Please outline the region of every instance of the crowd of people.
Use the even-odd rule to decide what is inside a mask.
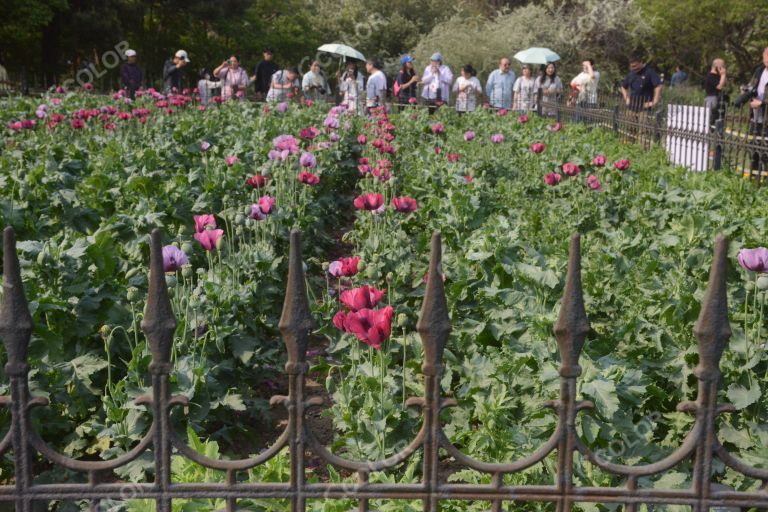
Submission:
[[[385,104],[391,89],[393,102],[405,104],[425,103],[432,111],[448,104],[451,97],[455,108],[460,114],[471,112],[484,103],[492,108],[526,112],[537,108],[544,115],[554,115],[557,101],[566,98],[569,104],[588,108],[597,106],[600,74],[593,59],[583,60],[580,72],[569,81],[566,88],[554,61],[540,66],[537,71],[531,64],[522,64],[520,76],[516,76],[509,58],[501,58],[497,69],[491,72],[483,87],[472,64],[465,64],[456,77],[439,52],[431,55],[429,62],[419,74],[413,56],[405,55],[400,58],[400,67],[390,84],[378,59],[372,58],[365,62],[366,79],[356,60],[347,61],[334,78],[327,76],[319,61],[314,61],[303,76],[297,67],[281,67],[275,63],[273,48],[263,48],[263,59],[250,76],[242,66],[238,55],[232,55],[212,70],[200,69],[197,74],[197,87],[202,103],[208,103],[215,95],[225,100],[243,98],[249,86],[254,85],[256,99],[260,101],[279,102],[300,98],[313,101],[330,101],[335,99],[349,109],[361,114]],[[664,78],[638,55],[629,58],[629,72],[621,84],[620,90],[626,107],[636,112],[648,112],[658,107]],[[768,47],[763,51],[763,62],[738,100],[752,108],[752,123],[762,129],[766,107],[766,87],[768,83]],[[705,106],[715,113],[722,101],[727,85],[726,62],[718,57],[713,62],[705,80]],[[181,90],[186,68],[191,62],[186,50],[178,50],[163,66],[164,91]],[[134,50],[127,50],[121,72],[121,85],[131,98],[143,84],[143,75]],[[687,83],[688,76],[683,67],[679,65],[668,83],[673,88]]]

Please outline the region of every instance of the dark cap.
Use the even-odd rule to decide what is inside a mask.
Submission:
[[[274,51],[272,47],[271,47],[268,46],[263,48],[263,53],[267,53],[274,54]]]

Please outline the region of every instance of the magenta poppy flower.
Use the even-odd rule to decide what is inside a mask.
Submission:
[[[362,134],[357,136],[357,142],[361,145],[366,145],[368,140],[366,135]]]
[[[306,168],[312,168],[316,167],[317,163],[315,156],[309,152],[304,152],[300,158],[300,165]]]
[[[84,128],[84,124],[82,119],[72,119],[71,124],[72,128],[76,129],[80,129]]]
[[[187,255],[179,248],[173,245],[168,245],[163,247],[162,251],[164,272],[174,272],[181,269],[185,264],[186,266],[189,262]]]
[[[536,154],[538,154],[542,153],[545,149],[545,145],[542,143],[532,143],[530,147],[530,151]]]
[[[298,176],[299,182],[312,186],[316,185],[320,182],[320,177],[310,172],[306,171],[301,171]]]
[[[557,184],[561,181],[562,177],[560,174],[556,173],[549,173],[544,176],[544,180],[547,185],[549,186],[553,186]]]
[[[230,156],[225,157],[225,161],[226,165],[230,167],[234,165],[235,163],[239,161],[239,157],[232,155]]]
[[[629,169],[631,164],[629,159],[622,159],[615,162],[614,161],[614,165],[616,169],[621,171]]]
[[[342,331],[346,331],[345,327],[345,323],[347,315],[345,311],[338,311],[334,316],[332,321],[334,325],[338,329]]]
[[[447,156],[448,161],[451,162],[456,162],[460,160],[460,154],[458,153],[449,153]]]
[[[558,122],[547,126],[546,129],[551,132],[559,132],[562,128],[563,127],[562,123]]]
[[[217,246],[222,237],[223,237],[224,231],[220,229],[209,229],[201,232],[195,233],[194,238],[200,243],[204,250],[208,251],[212,251],[217,248]]]
[[[393,315],[393,309],[391,305],[378,310],[364,309],[347,314],[344,323],[345,330],[350,333],[355,335],[359,340],[377,350],[381,349],[381,344],[391,335],[391,323]]]
[[[598,191],[602,190],[602,186],[597,176],[593,175],[591,175],[587,177],[586,182],[588,187],[592,190]]]
[[[496,115],[500,117],[506,116],[508,114],[509,110],[505,108],[501,108],[496,111]]]
[[[468,184],[473,182],[473,177],[470,175],[465,175],[464,178],[465,182]]]
[[[521,114],[518,119],[520,123],[526,123],[530,120],[529,119],[528,115],[524,114]]]
[[[360,309],[373,308],[382,300],[386,290],[381,290],[365,285],[361,287],[343,291],[340,296],[340,302],[352,311],[359,311]]]
[[[740,264],[744,269],[760,273],[768,273],[768,249],[762,247],[751,249],[743,249],[739,251],[737,258]]]
[[[213,214],[205,214],[201,215],[196,215],[193,217],[195,222],[195,231],[199,233],[203,231],[212,229],[216,229],[217,226],[215,218]]]
[[[258,203],[263,213],[267,214],[271,214],[273,211],[275,206],[276,200],[274,197],[268,196],[264,196],[259,199]]]
[[[93,86],[92,83],[85,83],[83,87],[86,91],[90,91],[93,90]]]
[[[562,169],[564,174],[568,176],[575,176],[579,174],[581,170],[577,164],[571,162],[567,162],[562,165]]]
[[[268,185],[270,177],[266,176],[258,175],[253,176],[246,179],[246,183],[253,188],[260,189]]]
[[[383,206],[383,195],[379,193],[364,193],[355,198],[353,203],[356,209],[360,210],[364,210],[373,211]]]
[[[471,141],[475,139],[476,135],[474,131],[468,131],[464,133],[464,140],[468,142]]]
[[[300,130],[300,138],[307,140],[312,140],[320,134],[320,130],[317,128],[312,126],[310,127],[304,128]]]
[[[273,139],[273,145],[275,149],[281,152],[287,150],[290,154],[294,154],[298,152],[298,142],[292,135],[284,134]]]
[[[491,142],[495,144],[500,144],[504,142],[504,135],[500,133],[496,133],[491,136]]]
[[[358,266],[361,259],[358,255],[353,257],[347,257],[339,259],[338,262],[341,263],[341,271],[343,276],[348,277],[352,277],[358,273]]]
[[[417,201],[413,198],[405,196],[399,198],[395,197],[391,200],[391,204],[393,208],[397,211],[401,213],[412,213],[418,208]]]
[[[606,157],[602,154],[597,156],[592,159],[592,164],[596,167],[604,167],[606,163]]]
[[[445,126],[441,123],[433,123],[430,128],[433,134],[441,134],[445,132]]]
[[[418,102],[417,98],[413,97],[411,97],[410,99],[409,97],[408,103],[412,105],[416,104]]]

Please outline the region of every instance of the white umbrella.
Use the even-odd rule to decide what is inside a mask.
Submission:
[[[363,61],[366,60],[362,53],[347,45],[331,43],[333,44],[325,44],[319,47],[318,51],[329,53],[336,56],[342,57],[342,59],[351,58]]]
[[[546,64],[560,60],[560,56],[548,48],[533,47],[521,51],[514,55],[514,58],[522,63],[531,64]]]

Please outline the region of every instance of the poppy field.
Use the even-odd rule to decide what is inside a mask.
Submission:
[[[213,458],[243,457],[264,450],[281,432],[280,415],[268,406],[271,395],[285,393],[285,349],[277,329],[284,293],[290,230],[302,230],[304,262],[315,327],[308,356],[332,450],[357,460],[378,460],[401,450],[417,433],[421,415],[405,406],[406,399],[423,394],[421,342],[415,328],[425,288],[431,234],[442,232],[444,281],[452,324],[442,381],[443,394],[459,404],[443,412],[448,438],[467,455],[488,462],[512,461],[533,452],[548,439],[557,419],[542,406],[559,392],[557,344],[552,333],[562,295],[570,235],[581,232],[584,302],[592,327],[581,360],[580,395],[597,406],[581,416],[581,437],[607,461],[633,464],[658,460],[680,445],[694,418],[674,407],[695,396],[696,343],[692,332],[705,288],[716,234],[729,236],[729,312],[733,334],[722,361],[722,402],[733,403],[737,412],[720,417],[721,442],[747,462],[763,468],[768,457],[768,363],[764,309],[768,279],[768,251],[753,250],[766,244],[766,192],[732,173],[694,173],[667,165],[664,151],[622,144],[607,132],[504,111],[479,110],[463,117],[445,108],[432,115],[418,107],[363,118],[329,105],[225,103],[202,107],[192,95],[163,96],[151,90],[133,102],[81,92],[0,100],[3,140],[0,152],[0,208],[4,224],[15,228],[26,291],[35,325],[30,351],[32,392],[52,402],[32,415],[38,432],[56,449],[75,458],[110,459],[126,452],[144,435],[150,420],[144,407],[132,403],[150,387],[150,353],[140,327],[147,290],[149,234],[155,226],[163,231],[166,278],[178,324],[172,353],[174,393],[190,399],[174,420],[196,449]],[[222,481],[225,476],[181,460],[174,461],[175,481]],[[288,466],[280,455],[249,473],[252,481],[287,480]],[[512,477],[519,484],[551,483],[555,461],[548,460]],[[586,486],[616,484],[615,478],[580,460],[575,479]],[[126,481],[145,481],[153,470],[150,456],[140,458],[114,478]],[[372,474],[381,481],[407,482],[422,470],[415,456],[393,473]],[[641,481],[641,485],[677,488],[690,484],[683,465],[658,480]],[[740,490],[760,485],[715,464],[715,480]],[[448,456],[444,472],[448,481],[478,483],[491,477],[453,467]],[[343,482],[355,476],[323,465],[310,478]],[[420,510],[420,504],[381,501],[374,504],[381,511]],[[174,510],[214,510],[222,503],[179,501]],[[448,502],[443,510],[487,510],[487,503]],[[311,503],[310,510],[349,510],[353,502]],[[288,510],[287,504],[244,502],[248,510]],[[54,465],[40,467],[51,482],[72,476]],[[1,479],[13,480],[11,460],[0,461]],[[129,510],[153,510],[151,502],[129,502]],[[1,376],[0,394],[8,394],[8,378]],[[2,409],[0,420],[4,431],[10,416]],[[583,510],[607,508],[582,503]]]

